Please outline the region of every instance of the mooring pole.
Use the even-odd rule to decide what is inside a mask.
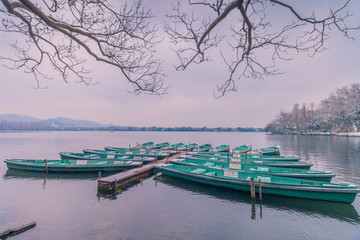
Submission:
[[[99,171],[98,174],[98,179],[102,178],[101,177],[101,171]]]
[[[262,200],[262,190],[261,185],[261,181],[259,178],[259,196],[261,202]]]
[[[256,195],[255,193],[255,189],[254,178],[250,178],[250,182],[251,192],[251,198],[254,199],[255,199]]]
[[[45,159],[45,165],[46,173],[48,173],[48,168],[47,159]]]

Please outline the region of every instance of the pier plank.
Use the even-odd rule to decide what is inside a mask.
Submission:
[[[180,152],[166,159],[159,160],[152,163],[147,164],[137,168],[124,171],[104,178],[100,178],[96,181],[98,181],[98,189],[102,191],[112,191],[117,189],[133,181],[138,180],[144,177],[148,176],[152,174],[154,169],[154,164],[161,163],[167,163],[170,159],[177,158],[179,155],[184,153],[185,152]]]

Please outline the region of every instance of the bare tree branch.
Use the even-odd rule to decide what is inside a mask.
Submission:
[[[155,35],[157,29],[149,24],[152,15],[150,11],[142,5],[142,0],[136,0],[133,6],[129,6],[126,2],[120,7],[120,11],[115,11],[106,0],[44,0],[40,1],[22,0],[15,2],[8,0],[0,0],[5,8],[0,10],[2,21],[2,31],[25,35],[29,39],[22,45],[16,43],[11,45],[18,51],[16,58],[2,56],[0,59],[7,60],[13,63],[12,69],[25,69],[25,71],[33,74],[38,83],[44,75],[41,68],[49,65],[58,72],[67,83],[70,78],[77,78],[80,83],[91,84],[91,80],[88,76],[90,71],[83,67],[86,61],[81,52],[85,51],[96,60],[113,66],[120,70],[121,74],[134,88],[130,91],[136,94],[145,93],[161,95],[167,93],[167,88],[164,84],[164,75],[162,71],[162,62],[154,57],[154,48],[158,42]]]
[[[180,1],[174,9],[174,14],[168,16],[169,20],[166,27],[166,31],[170,37],[180,62],[176,69],[183,70],[191,64],[198,64],[211,59],[212,49],[221,46],[221,55],[230,76],[223,83],[217,86],[217,97],[223,96],[230,91],[237,91],[236,79],[244,77],[248,78],[263,79],[264,77],[283,73],[277,66],[279,60],[290,61],[292,53],[305,53],[309,56],[313,56],[317,53],[325,50],[325,43],[330,37],[330,33],[335,30],[341,33],[347,38],[352,39],[349,34],[351,30],[358,30],[360,26],[350,27],[345,23],[350,16],[346,10],[351,0],[344,1],[342,5],[334,10],[330,8],[327,16],[319,17],[314,13],[309,15],[300,13],[293,4],[289,4],[278,0],[231,0],[227,1],[213,0],[194,1],[188,0],[189,6],[203,7],[203,11],[208,10],[208,18],[193,17],[188,13],[180,10],[181,6]],[[230,31],[231,35],[226,35],[228,46],[227,50],[221,44],[225,36],[217,37],[219,33],[227,34],[223,26],[219,28],[219,23],[226,23],[225,19],[231,22]],[[274,25],[274,17],[270,16],[268,12],[277,12],[284,15],[282,21]],[[234,14],[234,9],[238,9],[238,19],[235,21]],[[233,57],[228,56],[233,53]]]

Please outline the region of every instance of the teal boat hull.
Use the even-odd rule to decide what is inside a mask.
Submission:
[[[296,178],[314,181],[330,182],[335,175],[331,172],[327,171],[314,171],[292,168],[284,168],[264,166],[261,165],[257,166],[238,163],[217,162],[213,162],[200,160],[178,159],[172,159],[169,163],[191,166],[204,167],[209,168],[222,169],[226,169],[234,171],[246,172],[251,173],[274,176]]]
[[[226,144],[222,145],[215,147],[210,150],[210,152],[230,152],[230,146]]]
[[[334,189],[313,188],[301,187],[295,187],[290,185],[278,186],[273,186],[263,182],[261,184],[261,190],[263,194],[275,195],[316,200],[330,201],[334,202],[351,203],[355,201],[356,195],[359,191],[358,187],[350,190]],[[202,175],[198,175],[180,171],[173,169],[165,168],[155,164],[155,168],[160,172],[165,175],[203,184],[236,190],[250,192],[250,182],[241,181],[237,181],[229,179],[222,179],[214,177]],[[255,190],[258,194],[259,190],[259,185],[256,181],[255,186]]]
[[[35,160],[13,159],[6,159],[5,162],[9,169],[40,172],[56,172],[60,173],[71,172],[100,172],[121,171],[134,168],[141,166],[141,163],[137,162],[127,161],[118,161],[114,160],[104,161],[98,161],[98,162],[83,160],[45,160]]]
[[[200,146],[199,146],[194,150],[197,151],[204,152],[208,152],[212,149],[212,145],[210,144],[205,144]]]
[[[199,158],[196,156],[179,156],[184,158],[185,159],[197,160],[204,161],[225,162],[239,163],[248,165],[261,166],[277,167],[290,168],[294,168],[306,170],[310,170],[310,169],[313,164],[310,162],[289,161],[278,161],[256,160],[246,159],[228,158],[230,159],[222,158]]]

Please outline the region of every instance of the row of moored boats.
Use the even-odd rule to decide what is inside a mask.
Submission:
[[[156,144],[152,142],[138,144],[136,148],[104,147],[104,150],[84,149],[82,153],[60,152],[60,159],[49,160],[31,159],[6,159],[8,169],[48,172],[78,172],[101,171],[120,171],[138,167],[154,161],[169,158],[169,164],[156,164],[155,168],[162,174],[196,182],[243,191],[250,191],[250,179],[254,179],[256,192],[261,184],[261,193],[303,198],[350,203],[354,201],[359,190],[359,186],[330,183],[335,174],[329,171],[320,171],[310,170],[312,163],[300,161],[298,156],[280,156],[280,146],[252,150],[251,145],[242,145],[230,150],[229,145],[221,145],[213,148],[210,144],[199,145],[195,143],[186,144],[182,143],[171,144],[167,142]],[[172,156],[178,154],[177,159]],[[180,150],[182,155],[178,156]]]

